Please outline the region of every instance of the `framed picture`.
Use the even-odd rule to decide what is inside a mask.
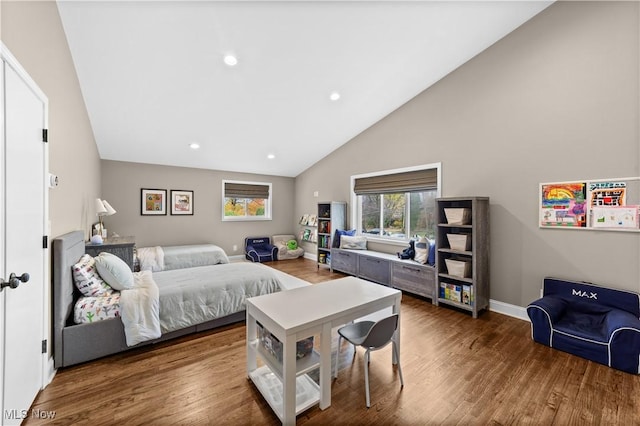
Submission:
[[[569,227],[584,228],[586,224],[586,182],[565,182],[563,183],[549,183],[540,185],[540,226],[545,227]]]
[[[166,215],[167,191],[159,189],[149,189],[141,188],[141,215]]]
[[[185,190],[171,190],[171,215],[193,215],[194,203],[194,192]]]

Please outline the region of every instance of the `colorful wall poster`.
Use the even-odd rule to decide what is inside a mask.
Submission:
[[[592,215],[591,226],[595,228],[611,228],[634,229],[638,229],[639,219],[639,210],[638,206],[608,206],[604,207],[592,207],[591,209]]]
[[[606,182],[589,182],[588,186],[589,196],[589,205],[593,207],[598,206],[625,206],[626,188],[626,182]]]
[[[541,184],[541,191],[540,222],[542,226],[547,226],[582,227],[586,227],[586,182],[577,182],[573,183],[563,183]]]

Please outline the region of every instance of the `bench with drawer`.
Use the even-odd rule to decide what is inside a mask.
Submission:
[[[420,264],[414,261],[399,259],[396,255],[367,250],[358,250],[331,248],[331,269],[352,275],[414,294],[434,300],[435,294],[435,267],[428,265]]]

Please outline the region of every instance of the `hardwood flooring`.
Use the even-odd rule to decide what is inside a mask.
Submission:
[[[322,411],[316,406],[298,416],[297,425],[385,424],[407,425],[640,425],[640,377],[615,370],[535,343],[530,339],[530,323],[493,312],[483,312],[477,319],[448,307],[435,307],[429,301],[405,294],[402,301],[402,366],[406,385],[401,389],[397,373],[391,364],[391,347],[372,353],[370,368],[372,408],[365,408],[363,358],[361,349],[352,363],[353,350],[346,344],[342,347],[338,378],[332,383],[332,406]],[[52,424],[125,425],[278,425],[278,419],[246,376],[244,323],[233,325],[108,357],[92,362],[59,370],[52,383],[39,394],[24,425]],[[271,266],[314,283],[344,276],[317,267],[312,260],[275,261]],[[33,416],[52,413],[56,414],[53,420],[39,419]]]

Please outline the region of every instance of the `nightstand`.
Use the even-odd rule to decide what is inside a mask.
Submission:
[[[133,257],[135,242],[135,237],[129,236],[131,237],[118,237],[105,239],[103,244],[94,244],[90,242],[85,243],[85,252],[93,257],[97,256],[102,252],[108,252],[124,260],[133,272]]]

